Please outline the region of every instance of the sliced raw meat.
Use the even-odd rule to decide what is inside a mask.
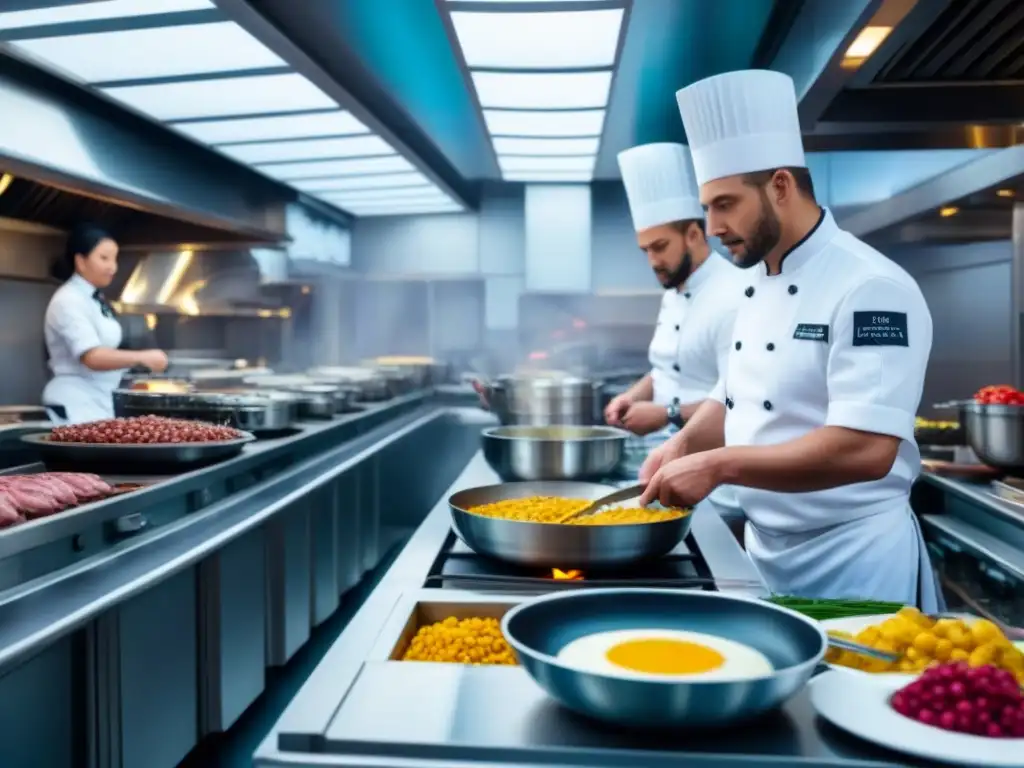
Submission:
[[[3,489],[6,495],[13,503],[18,512],[30,519],[50,515],[65,509],[67,505],[59,501],[42,486],[36,483],[22,479],[21,481],[10,483]]]
[[[24,478],[19,483],[37,485],[54,497],[59,502],[66,507],[77,504],[79,500],[77,495],[72,487],[67,483],[61,479],[47,474],[41,474]]]
[[[78,497],[79,501],[91,500],[104,497],[111,494],[114,489],[98,475],[87,473],[45,473],[49,476],[58,478],[72,487]]]
[[[0,491],[0,528],[5,528],[25,520],[18,512],[17,508],[11,499],[2,491]]]

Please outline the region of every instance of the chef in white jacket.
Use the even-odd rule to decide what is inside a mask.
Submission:
[[[631,148],[617,155],[639,248],[644,252],[654,273],[665,290],[649,350],[650,372],[609,403],[605,415],[608,423],[651,438],[648,444],[659,445],[686,422],[720,379],[728,357],[734,319],[741,302],[744,273],[709,247],[704,230],[704,215],[688,149],[677,143],[654,143]],[[729,520],[742,519],[733,495],[724,485],[711,495],[708,503]]]
[[[676,93],[711,233],[721,238],[737,264],[749,270],[745,298],[737,317],[727,371],[684,429],[650,455],[640,475],[650,481],[643,499],[684,506],[701,500],[722,483],[733,484],[747,519],[746,549],[767,585],[775,592],[822,598],[861,597],[919,605],[925,611],[939,610],[941,602],[920,530],[909,503],[909,491],[921,465],[913,429],[932,341],[932,319],[919,287],[905,271],[874,249],[837,227],[831,213],[817,205],[804,157],[793,80],[778,72],[754,70],[728,73],[705,79]]]
[[[69,235],[63,260],[54,267],[54,276],[66,281],[55,293],[46,310],[44,330],[46,348],[53,376],[43,390],[42,401],[52,421],[59,423],[78,423],[114,417],[113,394],[126,369],[140,365],[157,372],[167,369],[167,355],[159,350],[128,351],[120,349],[123,333],[115,312],[101,291],[111,283],[117,271],[118,244],[108,233],[95,227],[83,225],[75,228]]]

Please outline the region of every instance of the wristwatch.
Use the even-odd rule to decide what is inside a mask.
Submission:
[[[667,415],[669,424],[681,429],[685,423],[680,411],[680,407],[678,403],[674,402],[666,407]]]

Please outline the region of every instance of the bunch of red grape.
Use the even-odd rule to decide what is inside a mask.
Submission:
[[[931,667],[913,682],[894,694],[891,699],[891,706],[899,713],[924,724],[951,731],[996,738],[1024,738],[1024,694],[1014,676],[1007,671],[991,665],[970,667],[965,663],[959,662]]]
[[[74,425],[54,427],[49,438],[52,442],[67,443],[115,444],[165,444],[230,441],[240,438],[243,433],[231,427],[211,424],[206,422],[151,416],[110,419]]]

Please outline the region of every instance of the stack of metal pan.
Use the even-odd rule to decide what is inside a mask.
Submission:
[[[308,375],[313,382],[323,384],[331,384],[352,389],[356,392],[356,400],[363,402],[376,402],[389,399],[397,394],[386,376],[379,371],[367,368],[351,367],[336,367],[328,366],[309,369]]]
[[[151,415],[197,420],[229,425],[254,434],[262,434],[280,432],[292,429],[298,415],[298,398],[287,393],[273,392],[253,393],[249,394],[216,392],[162,393],[129,390],[117,390],[114,394],[115,414],[124,417]]]
[[[297,374],[295,375],[272,375],[247,378],[244,382],[246,386],[258,392],[274,391],[288,393],[299,400],[298,415],[300,419],[319,419],[332,418],[337,414],[351,412],[356,394],[355,389],[336,383],[327,383],[319,382],[307,375]]]

